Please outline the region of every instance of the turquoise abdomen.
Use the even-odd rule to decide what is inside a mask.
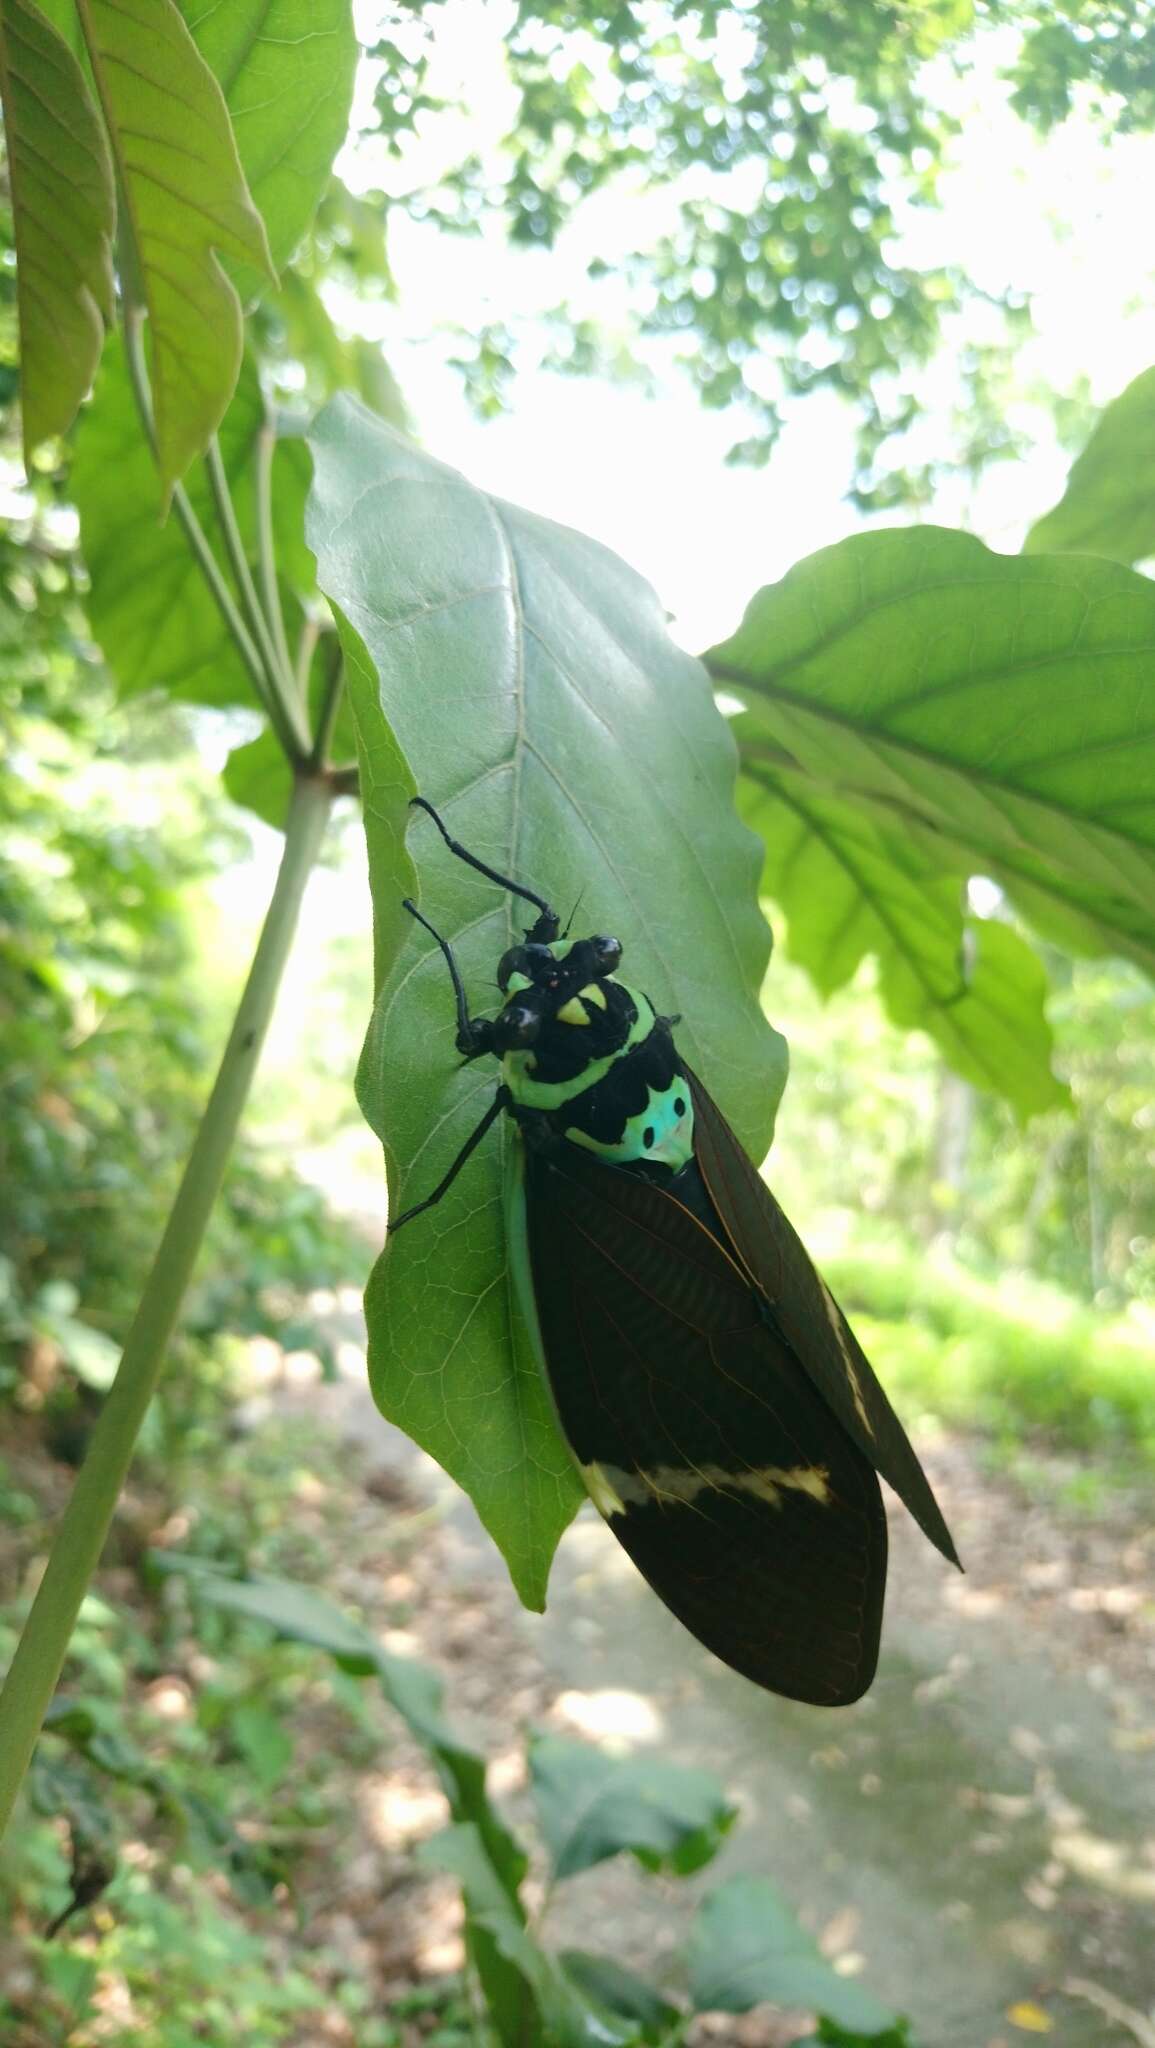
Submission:
[[[693,1154],[693,1105],[689,1087],[683,1076],[677,1075],[664,1090],[648,1089],[646,1108],[625,1120],[621,1139],[613,1143],[599,1141],[575,1126],[567,1130],[566,1137],[605,1159],[618,1164],[658,1163],[677,1171],[687,1164]]]

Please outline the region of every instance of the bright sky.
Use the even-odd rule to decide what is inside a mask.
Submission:
[[[549,310],[565,298],[592,311],[588,260],[639,246],[670,221],[673,199],[626,189],[591,200],[553,253],[510,251],[495,224],[480,238],[453,236],[394,214],[389,240],[400,298],[357,324],[380,339],[426,446],[489,490],[590,533],[612,547],[654,583],[684,644],[696,652],[733,628],[751,594],[801,557],[863,525],[842,497],[850,474],[851,421],[834,398],[803,402],[767,470],[727,469],[725,451],[746,430],[742,419],[701,409],[689,384],[672,374],[653,399],[630,389],[528,369],[514,386],[512,413],[486,425],[472,417],[448,359],[458,344],[437,335],[447,316],[469,331],[491,320]],[[992,43],[985,71],[964,84],[944,79],[964,122],[941,213],[914,215],[904,226],[903,256],[916,263],[958,263],[989,289],[1014,286],[1034,295],[1037,334],[1022,356],[1023,382],[1064,393],[1086,374],[1096,402],[1105,402],[1155,359],[1155,301],[1149,275],[1135,267],[1145,209],[1137,195],[1155,189],[1155,140],[1135,137],[1105,145],[1094,125],[1078,117],[1043,145],[1012,115],[996,77],[998,46]],[[396,164],[369,146],[345,152],[340,168],[352,184],[401,192],[473,148],[489,151],[511,109],[501,53],[506,7],[453,0],[443,9],[433,90],[469,109]],[[1059,496],[1068,465],[1045,405],[1023,403],[1018,417],[1038,446],[1028,462],[995,464],[973,498],[953,487],[933,512],[942,523],[965,525],[998,549],[1017,549],[1027,525]],[[308,1026],[324,933],[364,929],[368,945],[368,908],[348,878],[321,875],[310,895],[303,938],[267,1056],[266,1101]],[[950,363],[928,380],[921,455],[949,454]],[[268,888],[276,847],[271,834],[258,850],[244,922],[250,925]],[[975,308],[966,331],[978,332],[983,313]]]
[[[742,419],[703,411],[688,383],[671,372],[659,395],[527,369],[515,386],[513,414],[492,423],[474,420],[447,359],[456,344],[430,339],[448,316],[470,331],[489,321],[547,311],[566,298],[584,311],[614,312],[619,288],[588,284],[587,264],[644,245],[674,220],[675,197],[624,186],[589,200],[554,252],[510,251],[495,221],[482,237],[451,236],[395,213],[389,234],[400,299],[375,324],[426,445],[489,489],[587,531],[616,549],[655,583],[685,645],[698,650],[733,627],[751,593],[802,556],[862,525],[843,497],[850,470],[851,421],[835,398],[804,401],[767,471],[727,469],[725,451],[745,431]],[[953,262],[986,288],[1018,287],[1035,295],[1038,336],[1023,358],[1025,378],[1064,393],[1084,373],[1102,402],[1155,360],[1155,299],[1134,266],[1143,191],[1155,189],[1155,142],[1131,137],[1106,148],[1091,122],[1076,120],[1040,145],[1010,110],[996,69],[1008,46],[992,37],[983,70],[963,83],[942,74],[941,94],[963,116],[963,129],[940,213],[911,212],[903,225],[902,256],[918,265]],[[370,144],[347,151],[341,167],[351,182],[399,193],[435,176],[467,148],[489,153],[512,109],[501,55],[507,8],[452,0],[443,10],[432,91],[465,101],[468,113],[440,122],[397,163]],[[956,489],[934,512],[945,523],[967,524],[995,547],[1017,548],[1025,528],[1060,492],[1067,465],[1044,407],[1020,409],[1039,451],[1028,465],[998,464],[972,504]],[[947,362],[929,381],[921,454],[949,453],[950,366]],[[966,332],[981,332],[982,310],[974,308]]]

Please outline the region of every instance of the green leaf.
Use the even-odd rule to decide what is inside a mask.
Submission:
[[[164,497],[210,440],[229,405],[240,369],[243,345],[241,303],[218,258],[223,255],[274,277],[264,227],[247,191],[222,93],[172,0],[78,0],[78,8],[121,184],[143,300],[148,309],[151,378],[158,461]]]
[[[744,2012],[763,2002],[811,2010],[870,2040],[895,2026],[895,2016],[863,1987],[833,1970],[770,1881],[756,1877],[737,1877],[714,1889],[700,1907],[690,1934],[691,1997],[696,2011]]]
[[[349,678],[360,751],[377,934],[379,996],[359,1079],[364,1112],[385,1143],[392,1203],[404,1205],[436,1184],[490,1099],[494,1077],[460,1067],[453,1048],[453,1004],[443,961],[424,933],[412,928],[399,958],[398,836],[405,793],[398,748],[422,791],[480,855],[555,895],[564,911],[581,890],[583,923],[623,938],[627,971],[666,1013],[681,1013],[680,1042],[758,1159],[765,1151],[783,1075],[783,1051],[757,1006],[769,939],[756,905],[756,844],[732,816],[733,745],[699,666],[671,645],[654,594],[613,555],[577,534],[490,499],[346,399],[323,412],[312,435],[317,478],[308,521],[322,586],[358,633],[377,677]],[[367,1298],[371,1375],[378,1404],[463,1485],[504,1553],[523,1601],[540,1607],[555,1541],[581,1499],[516,1302],[501,1210],[508,1131],[494,1130],[442,1204],[399,1238],[375,1272]],[[416,829],[423,909],[456,946],[467,988],[479,1009],[493,1005],[495,963],[525,920],[507,896],[451,858],[428,822]]]
[[[705,1865],[715,1854],[737,1815],[717,1780],[707,1773],[643,1757],[617,1759],[588,1745],[547,1736],[532,1741],[529,1754],[531,1778],[540,1826],[557,1880],[573,1875],[628,1850],[648,1869],[685,1876]]]
[[[1035,952],[1006,923],[964,915],[965,878],[942,873],[941,863],[925,851],[920,838],[843,799],[823,796],[804,775],[758,758],[756,721],[750,721],[752,744],[740,788],[740,811],[766,844],[765,892],[780,905],[787,922],[786,950],[808,973],[823,998],[848,983],[868,953],[878,957],[880,994],[891,1017],[901,1028],[926,1030],[954,1069],[977,1086],[1005,1096],[1022,1118],[1069,1101],[1069,1090],[1051,1072],[1052,1036],[1045,1014],[1046,974]],[[747,728],[744,717],[735,723],[739,737]]]
[[[463,1746],[441,1715],[442,1687],[438,1677],[415,1660],[398,1658],[378,1651],[378,1671],[388,1698],[436,1761],[455,1821],[474,1825],[490,1865],[508,1898],[515,1903],[527,1865],[524,1853],[489,1802],[486,1790],[486,1767],[483,1759]]]
[[[557,1956],[562,1970],[589,2003],[636,2023],[644,2043],[660,2044],[681,2020],[680,2009],[664,1998],[646,1981],[612,1958],[580,1950],[564,1950]]]
[[[226,1576],[204,1559],[160,1549],[150,1553],[150,1566],[163,1576],[186,1577],[194,1584],[196,1596],[213,1606],[263,1624],[283,1638],[323,1650],[353,1675],[368,1676],[377,1672],[380,1649],[370,1632],[343,1614],[333,1603],[292,1582],[261,1576],[243,1579]]]
[[[818,2022],[817,2032],[809,2039],[823,2048],[869,2048],[896,2048],[915,2048],[910,2036],[908,2023],[901,2020],[881,2033],[864,2033],[857,2030],[851,2031],[838,2025],[827,2017],[821,2017]]]
[[[438,1676],[417,1660],[397,1657],[383,1650],[371,1633],[326,1599],[293,1582],[260,1576],[242,1579],[226,1577],[202,1560],[166,1550],[151,1553],[152,1566],[165,1575],[182,1575],[192,1579],[198,1597],[216,1607],[267,1625],[283,1638],[323,1650],[353,1676],[377,1676],[388,1699],[436,1763],[455,1819],[476,1824],[491,1865],[514,1900],[526,1866],[524,1855],[487,1800],[484,1760],[463,1745],[441,1715],[442,1687]]]
[[[587,2004],[574,1983],[570,1982],[555,1959],[533,1939],[493,1869],[476,1828],[458,1824],[421,1845],[416,1855],[422,1864],[454,1875],[462,1886],[468,1923],[490,1937],[502,1958],[515,1969],[529,1989],[549,2048],[612,2048],[642,2039],[633,2020],[620,2018],[608,2010],[599,2011]]]
[[[327,188],[332,162],[346,135],[358,50],[349,0],[231,0],[225,5],[205,7],[200,0],[176,0],[194,44],[216,78],[230,117],[236,151],[249,193],[263,219],[272,260],[279,269],[289,260],[312,220]],[[83,47],[73,0],[44,0],[44,11],[78,54]],[[268,287],[268,274],[242,262],[230,268],[245,294]],[[282,290],[292,290],[291,274],[282,281]],[[347,196],[348,210],[361,204]]]
[[[71,483],[81,522],[81,541],[91,582],[88,608],[92,629],[125,696],[158,687],[185,701],[221,705],[253,702],[250,680],[175,518],[161,524],[156,511],[154,467],[140,427],[121,344],[109,342],[95,395],[80,421]],[[255,367],[247,359],[219,436],[222,458],[250,559],[255,558],[254,455],[267,416]],[[281,575],[303,594],[313,585],[312,560],[303,543],[303,509],[310,471],[307,446],[299,436],[279,437],[274,456],[272,492],[275,549]],[[205,477],[199,469],[188,478],[188,495],[211,540],[216,541],[215,515]]]
[[[349,0],[231,0],[229,5],[205,8],[200,0],[179,0],[180,10],[198,48],[219,83],[231,116],[236,147],[248,189],[263,219],[273,263],[279,268],[289,260],[313,217],[347,130],[358,50]]]
[[[116,219],[113,177],[104,133],[79,63],[44,15],[27,0],[0,0],[0,77],[17,265],[23,435],[26,467],[38,443],[67,430],[92,383],[103,346],[105,326],[115,319],[111,248]]]
[[[222,772],[222,780],[229,798],[237,805],[252,812],[276,830],[284,830],[293,786],[293,775],[283,747],[267,726],[256,738],[232,750]]]
[[[1072,466],[1064,494],[1058,504],[1032,527],[1023,546],[1028,553],[1088,553],[1130,564],[1155,555],[1155,367],[1140,374],[1105,409],[1084,450]]]
[[[260,1789],[266,1793],[282,1781],[293,1757],[293,1746],[279,1718],[266,1707],[254,1702],[243,1702],[234,1709],[229,1722],[230,1733],[250,1767]]]
[[[1070,943],[1124,953],[1155,970],[1155,586],[1126,568],[1086,557],[1001,557],[964,534],[926,527],[858,536],[808,558],[754,599],[738,632],[706,658],[715,677],[750,707],[742,744],[745,764],[792,770],[821,798],[839,800],[880,820],[891,834],[911,834],[946,874],[986,873],[1002,882],[1027,916]]]
[[[360,793],[365,820],[368,867],[373,909],[374,988],[378,990],[412,928],[403,906],[403,897],[417,895],[417,876],[406,845],[410,798],[417,792],[413,776],[392,729],[383,716],[376,668],[358,632],[330,597],[342,646],[345,700],[353,732],[360,777]]]

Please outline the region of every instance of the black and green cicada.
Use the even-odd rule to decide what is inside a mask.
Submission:
[[[503,1070],[493,1101],[437,1188],[390,1225],[394,1232],[439,1201],[497,1118],[506,1112],[520,1131],[520,1175],[509,1225],[526,1316],[544,1364],[560,1426],[590,1497],[654,1591],[700,1642],[730,1667],[771,1691],[816,1705],[847,1705],[868,1689],[876,1669],[886,1575],[888,1535],[877,1476],[887,1479],[939,1552],[957,1564],[953,1542],[918,1459],[852,1331],[785,1216],[704,1088],[679,1055],[669,1020],[617,975],[623,949],[616,937],[569,938],[546,899],[488,866],[453,839],[429,803],[414,799],[433,818],[453,855],[537,909],[536,920],[497,968],[503,1006],[494,1019],[472,1017],[452,950],[411,902],[405,906],[441,946],[456,993],[458,1049],[467,1061],[492,1054]]]

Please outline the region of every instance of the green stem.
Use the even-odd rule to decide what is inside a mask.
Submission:
[[[303,703],[308,705],[310,674],[313,656],[321,633],[320,623],[316,619],[305,616],[298,642],[295,671],[298,689]]]
[[[175,485],[171,501],[190,548],[231,637],[247,669],[255,691],[288,753],[292,749],[287,734],[277,728],[276,704],[271,698],[262,659],[226,584],[204,530],[182,484]],[[124,327],[127,366],[142,427],[155,456],[155,428],[143,349],[141,309],[126,303]]]
[[[258,596],[237,522],[218,440],[214,434],[205,453],[205,466],[225,550],[240,597],[241,607],[261,657],[270,698],[277,704],[276,731],[291,759],[303,760],[310,750],[307,726],[296,697],[293,674],[287,655],[283,669]]]
[[[263,609],[271,630],[281,674],[287,679],[293,678],[300,684],[289,650],[277,574],[275,539],[272,514],[272,477],[277,438],[273,423],[266,417],[258,432],[255,455],[257,559]],[[300,689],[300,706],[307,726],[307,696]]]
[[[94,1431],[86,1458],[56,1533],[49,1560],[0,1697],[0,1834],[6,1825],[62,1668],[76,1616],[101,1552],[129,1466],[138,1432],[155,1389],[231,1150],[293,938],[305,884],[321,844],[332,801],[332,787],[322,778],[307,778],[295,783],[278,877],[229,1040],[110,1391]]]
[[[343,653],[339,639],[334,634],[326,650],[324,687],[311,754],[311,765],[315,772],[321,772],[329,765],[328,756],[344,681]]]

